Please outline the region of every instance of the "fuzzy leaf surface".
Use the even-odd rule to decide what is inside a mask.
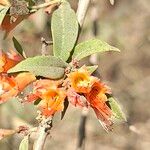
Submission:
[[[67,61],[73,48],[76,42],[76,41],[78,34],[78,23],[76,15],[73,9],[71,9],[70,4],[67,2],[63,2],[57,10],[53,13],[52,18],[51,26],[53,41],[53,50],[54,56],[60,57],[62,60]]]
[[[91,39],[93,40],[89,40],[85,42],[83,42],[77,45],[74,50],[73,59],[80,60],[95,53],[100,53],[110,51],[120,51],[120,50],[112,46],[111,46],[105,42],[98,39]]]
[[[63,77],[64,75],[65,68],[67,67],[67,63],[64,62],[60,59],[56,57],[52,56],[35,56],[37,57],[28,58],[18,64],[14,67],[9,70],[8,69],[8,73],[14,73],[19,72],[28,71],[32,73],[37,76],[41,76],[52,79],[59,79]]]
[[[111,96],[108,100],[108,102],[110,106],[113,113],[113,119],[117,121],[126,121],[126,117],[120,106],[120,104],[112,97]]]
[[[29,137],[27,136],[25,136],[23,140],[21,142],[19,148],[19,150],[28,150],[29,148],[28,149],[29,145]]]
[[[18,53],[25,58],[25,56],[26,58],[25,53],[21,45],[15,37],[13,37],[13,40],[12,38],[14,46]]]

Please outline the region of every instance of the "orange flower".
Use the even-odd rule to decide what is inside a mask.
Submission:
[[[107,106],[106,101],[107,103],[107,98],[106,94],[110,94],[111,92],[109,88],[104,84],[97,80],[98,81],[94,83],[90,92],[86,94],[85,93],[85,97],[86,97],[88,102],[89,102],[91,106],[94,110],[97,116],[97,117],[100,121],[103,126],[106,130],[109,130],[109,127],[111,127],[112,123],[111,119],[112,113],[111,109]]]
[[[68,73],[68,78],[71,84],[71,88],[72,88],[78,93],[86,93],[90,92],[92,84],[93,84],[93,80],[94,78],[90,76],[90,75],[86,69],[85,68],[81,68],[77,70],[78,71],[72,72],[69,74]]]
[[[6,54],[2,52],[0,52],[0,73],[6,73],[9,69],[13,67],[23,59],[20,55],[16,54],[14,51],[10,51],[12,52]]]
[[[111,93],[110,89],[97,78],[93,76],[90,76],[90,75],[86,69],[85,66],[83,69],[83,67],[74,72],[72,72],[68,75],[68,79],[70,83],[71,87],[69,87],[67,94],[68,99],[73,105],[77,106],[88,107],[89,104],[95,111],[97,117],[102,125],[106,130],[109,130],[112,124],[111,118],[112,116],[112,112],[110,108],[108,107],[107,102],[107,98],[106,94],[111,94]]]
[[[29,99],[26,101],[34,101],[40,98],[41,100],[38,106],[40,109],[43,115],[48,116],[53,115],[58,111],[62,111],[64,108],[64,101],[66,97],[66,93],[62,88],[58,88],[58,85],[62,82],[60,81],[55,81],[44,79],[43,80],[39,80],[34,83],[34,87],[33,92],[32,94],[28,95],[27,99]]]
[[[33,83],[33,92],[27,96],[27,102],[31,102],[37,100],[38,98],[42,98],[43,93],[45,93],[51,86],[51,88],[54,87],[54,88],[58,87],[61,82],[61,80],[56,81],[45,79],[40,79],[42,80],[38,80]]]
[[[50,88],[49,90],[44,93],[43,92],[42,98],[43,96],[41,103],[40,101],[39,105],[42,111],[43,115],[48,116],[52,115],[56,112],[58,111],[62,111],[64,108],[64,102],[66,95],[65,91],[61,90],[63,89],[56,88],[52,89],[54,88]]]
[[[9,77],[7,74],[0,74],[0,103],[2,103],[8,100],[12,97],[17,96],[17,94],[21,92],[25,87],[36,79],[34,75],[30,73],[26,72],[22,73],[20,73],[14,77],[12,76]]]
[[[17,85],[15,81],[15,78],[13,77],[9,77],[6,75],[0,75],[0,103],[2,103],[6,101],[10,98],[17,95],[18,91],[18,89]]]
[[[23,91],[23,89],[31,83],[36,80],[36,79],[35,75],[29,72],[23,72],[21,73],[20,73],[15,76],[15,80],[18,87],[19,92]]]

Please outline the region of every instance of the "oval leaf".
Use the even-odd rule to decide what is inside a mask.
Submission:
[[[111,46],[105,42],[102,41],[98,39],[93,39],[79,44],[76,46],[74,51],[73,58],[77,60],[81,60],[81,59],[86,57],[95,53],[101,52],[112,51],[120,51],[120,50],[112,46]]]
[[[113,113],[113,115],[112,119],[118,121],[127,121],[126,117],[121,108],[118,102],[112,97],[111,96],[108,100],[108,102]]]
[[[51,26],[53,41],[53,52],[55,56],[59,57],[65,61],[69,58],[71,50],[72,50],[75,44],[78,34],[78,23],[76,15],[74,11],[75,10],[72,10],[69,3],[67,2],[63,2],[57,10],[53,13],[52,18]]]
[[[25,58],[26,58],[25,52],[24,51],[22,47],[18,41],[14,36],[13,39],[12,38],[14,46],[18,53]]]
[[[37,76],[41,76],[46,77],[52,79],[58,79],[63,77],[64,75],[65,68],[67,67],[67,63],[64,62],[60,59],[53,56],[35,56],[37,57],[28,58],[18,64],[14,67],[9,70],[8,69],[8,73],[13,73],[25,71],[28,71],[32,73]]]
[[[27,136],[25,136],[23,140],[21,142],[19,148],[19,150],[28,150],[29,148],[28,149],[29,145],[29,137]]]

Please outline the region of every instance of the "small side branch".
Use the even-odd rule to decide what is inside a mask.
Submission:
[[[38,10],[42,8],[48,7],[48,6],[56,4],[60,4],[61,2],[61,0],[55,0],[48,2],[35,6],[32,6],[28,8],[31,10]]]
[[[42,37],[41,40],[42,43],[41,54],[45,56],[45,54],[46,56],[48,52],[47,51],[47,46],[52,45],[54,43],[51,41],[46,41],[45,38]]]

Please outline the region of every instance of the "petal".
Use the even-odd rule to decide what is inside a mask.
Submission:
[[[52,86],[52,87],[43,92],[41,96],[42,100],[40,101],[39,105],[38,105],[43,115],[47,116],[52,115],[54,115],[56,112],[61,111],[64,109],[64,102],[66,95],[65,91],[63,89],[59,88],[54,88],[54,86]]]
[[[23,58],[23,57],[14,51],[13,50],[9,50],[9,52],[7,54],[8,58],[9,58],[15,61],[19,62],[24,59]]]
[[[19,91],[21,91],[29,84],[36,80],[36,78],[32,73],[26,72],[22,72],[24,73],[19,73],[15,78]]]
[[[89,92],[90,88],[89,89],[90,76],[88,72],[86,72],[88,71],[82,68],[78,69],[77,71],[73,72],[72,71],[69,75],[68,73],[68,78],[70,82],[72,88],[78,93],[85,93]]]
[[[39,79],[41,80],[36,80],[38,81],[34,82],[34,89],[37,90],[47,89],[51,88],[56,89],[59,85],[60,84],[62,83],[62,80],[57,80],[57,81],[45,79]]]
[[[87,101],[85,97],[78,94],[72,89],[70,88],[67,92],[68,101],[75,106],[86,107],[88,107],[88,105]]]
[[[1,87],[0,91],[1,89],[0,96],[0,103],[6,102],[6,101],[12,97],[16,96],[19,92],[17,85],[15,81],[15,78],[11,77],[8,77],[7,74],[1,74],[0,77],[0,89]]]
[[[4,52],[0,51],[0,72],[2,72],[6,73],[9,69],[13,67],[23,59],[20,55],[16,54],[14,51],[10,51],[12,52],[10,53],[5,54]]]
[[[107,131],[111,131],[112,129],[113,122],[112,121],[108,115],[107,114],[109,113],[109,109],[108,111],[107,109],[108,112],[105,112],[97,109],[98,108],[93,108],[93,110],[94,110],[96,115],[99,120],[99,121],[104,129]]]
[[[30,94],[25,97],[25,101],[23,102],[33,102],[37,100],[38,99],[40,98],[35,94],[32,93]]]

